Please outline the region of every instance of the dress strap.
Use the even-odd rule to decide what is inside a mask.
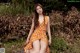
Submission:
[[[49,23],[48,22],[48,16],[45,16],[45,24]]]

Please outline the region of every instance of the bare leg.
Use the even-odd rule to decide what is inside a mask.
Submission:
[[[41,46],[40,53],[45,53],[47,45],[44,41],[41,40],[40,42]]]
[[[30,53],[30,50],[25,51],[28,53]]]
[[[40,45],[39,40],[37,40],[33,42],[33,49],[30,50],[30,53],[39,53],[40,47]]]

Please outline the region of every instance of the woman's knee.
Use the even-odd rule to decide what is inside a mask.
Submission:
[[[39,53],[41,51],[39,50],[35,50],[35,49],[31,52],[34,53]]]
[[[35,50],[34,49],[35,53],[39,53],[40,50]]]

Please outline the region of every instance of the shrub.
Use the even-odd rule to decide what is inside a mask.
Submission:
[[[53,48],[60,51],[63,51],[67,49],[67,45],[64,39],[57,37],[55,37],[52,42],[53,42],[52,45]]]

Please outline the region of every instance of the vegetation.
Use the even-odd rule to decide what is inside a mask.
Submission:
[[[80,9],[73,6],[71,7],[67,7],[70,5],[66,5],[65,1],[59,0],[61,1],[57,0],[53,1],[54,0],[37,0],[39,1],[35,0],[37,1],[31,0],[12,0],[11,2],[7,3],[0,3],[0,47],[4,47],[6,49],[6,53],[19,53],[23,52],[22,49],[23,51],[23,47],[28,34],[31,26],[31,20],[33,15],[34,9],[35,2],[36,3],[40,2],[44,7],[44,9],[47,15],[47,11],[48,13],[48,14],[50,18],[51,33],[52,37],[52,43],[50,47],[51,51],[51,53],[80,53],[80,11],[77,9]]]

